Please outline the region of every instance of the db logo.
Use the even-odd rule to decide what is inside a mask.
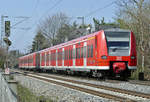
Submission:
[[[116,60],[120,61],[121,59],[122,61],[122,57],[121,56],[117,56]]]

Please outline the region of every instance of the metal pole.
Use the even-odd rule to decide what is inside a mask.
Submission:
[[[4,45],[3,41],[4,33],[4,18],[8,18],[8,16],[3,16],[2,14],[1,19],[1,44],[0,44],[2,47],[3,49]]]
[[[84,24],[84,17],[83,16],[81,17],[77,17],[77,18],[82,20],[82,27]]]
[[[4,19],[2,14],[1,19],[1,45],[3,48],[3,19]]]

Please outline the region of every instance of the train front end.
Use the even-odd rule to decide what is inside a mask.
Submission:
[[[110,70],[110,76],[121,77],[125,78],[130,77],[132,71],[136,69],[137,62],[136,51],[136,43],[134,35],[131,31],[126,31],[122,30],[116,31],[117,30],[111,31],[108,30],[104,31],[107,47],[108,58],[109,62]]]

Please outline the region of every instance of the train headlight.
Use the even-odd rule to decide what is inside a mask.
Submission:
[[[104,55],[100,57],[103,59],[107,59],[107,56]]]
[[[131,56],[131,59],[135,59],[135,56]]]

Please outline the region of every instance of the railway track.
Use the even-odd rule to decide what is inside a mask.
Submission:
[[[55,84],[59,85],[73,89],[87,93],[97,96],[102,97],[109,99],[111,99],[116,101],[125,102],[123,101],[128,102],[132,102],[140,100],[140,101],[142,100],[146,100],[150,99],[150,94],[146,94],[133,91],[120,89],[116,88],[109,87],[107,86],[91,84],[92,83],[81,82],[69,79],[59,78],[61,77],[55,77],[51,75],[45,75],[37,74],[33,73],[35,74],[26,74],[27,76],[39,79],[45,81]],[[106,91],[108,92],[104,92],[104,90]],[[112,93],[114,94],[111,94]]]
[[[133,80],[129,80],[130,83],[133,84],[143,85],[150,86],[150,81],[139,81],[135,80],[137,81]]]
[[[70,77],[82,79],[92,80],[97,81],[98,80],[110,83],[123,83],[127,82],[131,84],[141,85],[150,86],[150,81],[145,81],[133,80],[129,80],[125,81],[119,80],[115,79],[117,80],[113,79],[115,80],[109,79],[103,80],[99,79],[86,77],[80,77],[82,76],[78,77],[80,76],[69,76]],[[61,76],[66,77],[67,76],[68,77],[68,75],[64,75],[56,74],[57,76]],[[28,72],[33,73],[35,72],[26,71],[28,74]],[[23,72],[22,69],[21,71]],[[55,75],[54,72],[53,74]]]
[[[150,86],[150,81],[144,81],[134,80],[122,81],[118,80],[114,80],[108,79],[109,80],[105,80],[105,82],[114,83],[120,83],[129,82],[130,84],[134,84],[141,85]]]

